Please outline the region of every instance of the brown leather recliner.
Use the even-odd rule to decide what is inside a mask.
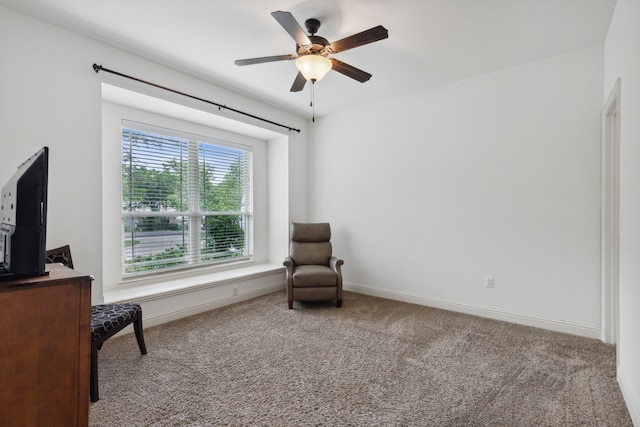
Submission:
[[[293,301],[336,300],[336,307],[342,307],[342,277],[341,266],[345,262],[332,255],[331,234],[330,223],[292,223],[290,230],[290,240],[289,255],[283,263],[286,268],[288,303],[289,309],[293,309]]]

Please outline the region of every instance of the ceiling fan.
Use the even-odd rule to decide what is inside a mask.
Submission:
[[[326,73],[332,69],[346,76],[363,83],[371,78],[371,74],[333,58],[327,58],[330,55],[377,41],[388,38],[388,30],[381,26],[377,26],[372,28],[331,43],[327,39],[315,35],[320,27],[320,21],[314,18],[308,19],[304,23],[310,35],[306,34],[291,13],[282,11],[277,11],[270,13],[296,42],[296,53],[282,55],[236,60],[235,64],[239,66],[286,60],[296,60],[296,67],[299,71],[290,90],[292,92],[298,92],[302,90],[308,80],[314,83],[323,78]]]

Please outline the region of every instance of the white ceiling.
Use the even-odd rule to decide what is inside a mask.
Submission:
[[[28,0],[0,0],[0,4],[104,41],[155,61],[208,80],[306,117],[311,117],[309,84],[299,93],[288,92],[297,73],[293,60],[238,67],[233,61],[239,59],[294,53],[295,43],[269,13],[278,10],[291,12],[303,28],[306,18],[318,18],[322,24],[318,35],[334,41],[381,24],[390,31],[387,39],[333,55],[338,59],[374,75],[367,83],[360,83],[336,72],[331,72],[315,86],[316,117],[510,67],[604,42],[616,0],[234,0]],[[168,82],[153,82],[164,86]]]

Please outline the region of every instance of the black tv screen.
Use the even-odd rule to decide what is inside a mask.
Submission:
[[[17,171],[2,189],[0,203],[0,279],[37,276],[46,274],[45,267],[47,210],[48,176],[48,147],[44,147],[19,166]]]

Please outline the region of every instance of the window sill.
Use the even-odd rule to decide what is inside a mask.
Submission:
[[[170,278],[159,276],[153,279],[147,278],[143,280],[131,280],[115,286],[104,288],[103,295],[105,303],[109,303],[129,301],[144,302],[214,287],[222,286],[256,278],[284,273],[284,267],[278,263],[264,263],[228,270],[180,277]]]

